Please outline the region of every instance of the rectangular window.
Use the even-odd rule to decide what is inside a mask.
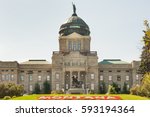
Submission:
[[[109,72],[112,72],[110,69]]]
[[[38,79],[39,82],[40,80],[41,82],[42,78],[39,74]]]
[[[31,84],[29,88],[31,92],[32,90],[33,92],[33,88]]]
[[[14,79],[14,75],[12,74],[10,78],[11,81],[15,80]]]
[[[56,84],[56,90],[59,90],[59,84]]]
[[[117,72],[122,72],[119,70],[117,70]]]
[[[47,81],[50,81],[50,76],[48,74],[47,79]]]
[[[117,76],[117,81],[121,81],[121,76]]]
[[[2,81],[6,80],[5,79],[5,75],[2,75]]]
[[[100,79],[100,81],[103,81],[103,76],[101,74]]]
[[[39,84],[40,90],[42,90],[42,84]]]
[[[72,50],[72,41],[69,41],[68,44],[68,49],[71,50]]]
[[[59,79],[59,75],[60,74],[56,73],[56,79]]]
[[[29,80],[32,81],[33,79],[32,80],[32,75],[30,73],[29,78]]]
[[[66,89],[69,89],[69,85],[67,83],[66,85]]]
[[[109,81],[112,81],[112,76],[109,76]]]
[[[94,90],[94,84],[91,84],[91,90]]]
[[[81,42],[79,40],[77,43],[77,50],[80,50],[81,48]]]
[[[22,81],[24,80],[24,76],[22,74],[20,77],[21,82]]]
[[[9,78],[9,75],[7,73],[6,75],[6,79],[8,82]]]
[[[127,86],[127,89],[131,88],[130,87],[129,83]]]
[[[129,76],[126,76],[126,81],[129,81]]]
[[[136,78],[136,80],[139,80],[139,77],[137,73]]]
[[[84,89],[84,84],[82,84],[82,89]]]
[[[103,72],[103,70],[100,70],[100,72]]]
[[[94,79],[94,74],[91,74],[91,79]]]

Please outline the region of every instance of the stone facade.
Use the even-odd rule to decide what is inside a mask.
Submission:
[[[43,86],[43,82],[47,80],[50,84],[52,90],[63,90],[66,94],[70,88],[77,88],[79,87],[86,91],[88,90],[92,90],[96,93],[98,93],[103,81],[105,82],[107,87],[111,83],[116,82],[122,90],[125,81],[127,84],[128,88],[130,88],[134,85],[140,84],[141,76],[137,74],[137,70],[140,64],[138,61],[134,61],[131,63],[124,62],[120,60],[116,59],[108,60],[104,60],[98,63],[98,57],[96,51],[91,51],[90,46],[91,40],[89,27],[81,18],[77,16],[75,10],[73,14],[60,28],[59,35],[59,51],[54,51],[52,55],[52,63],[50,63],[45,60],[30,60],[26,62],[21,63],[10,61],[12,62],[6,61],[0,61],[0,83],[7,83],[12,82],[10,83],[20,84],[24,85],[25,91],[27,93],[33,93],[35,83],[39,83],[41,90]],[[79,85],[74,85],[74,78],[78,84]]]

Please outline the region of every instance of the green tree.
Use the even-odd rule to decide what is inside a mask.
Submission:
[[[6,96],[11,96],[9,97],[17,96],[21,96],[22,95],[24,91],[24,87],[21,85],[17,85],[13,83],[9,83],[7,84],[0,84],[0,98],[2,98]]]
[[[49,94],[51,92],[50,83],[46,80],[43,84],[43,93],[45,94]]]
[[[35,83],[35,85],[33,93],[38,94],[42,93],[41,92],[39,83]]]
[[[100,84],[100,94],[105,94],[106,92],[106,85],[104,81]]]
[[[145,96],[150,97],[150,73],[146,73],[144,76],[143,81],[142,79],[142,83],[140,87],[141,93],[141,95]]]
[[[127,86],[128,85],[125,81],[124,83],[122,93],[125,94],[129,94],[130,92]]]
[[[122,92],[120,92],[121,90],[117,83],[113,82],[112,85],[113,88],[114,86],[114,90],[115,90],[117,94]]]
[[[141,61],[141,62],[138,72],[139,73],[143,75],[146,73],[150,72],[150,31],[149,24],[147,20],[145,20],[145,23],[144,21],[146,27],[146,31],[144,31],[145,34],[143,38],[144,44],[143,49],[142,47]]]

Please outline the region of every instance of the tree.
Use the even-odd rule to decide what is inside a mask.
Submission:
[[[118,85],[117,83],[113,82],[112,85],[113,86],[115,91],[116,91],[117,94],[120,93],[121,89]]]
[[[141,62],[138,72],[139,73],[143,75],[146,73],[150,72],[150,31],[149,24],[147,20],[146,19],[144,23],[146,27],[146,31],[142,31],[145,33],[144,38],[143,36],[144,45],[142,49],[141,60]]]
[[[104,81],[100,84],[100,94],[105,94],[106,92],[106,85]]]
[[[49,94],[51,92],[50,83],[46,80],[43,84],[43,93],[45,94]]]
[[[145,96],[150,97],[150,73],[146,73],[144,76],[143,80],[142,81],[141,88],[140,86],[141,94],[141,95]]]
[[[39,83],[36,83],[35,86],[33,93],[38,94],[42,93],[41,92]]]
[[[24,87],[22,85],[18,85],[11,83],[7,83],[9,84],[0,84],[0,98],[2,98],[6,96],[11,96],[9,97],[17,96],[21,96],[22,95],[24,91]]]
[[[124,94],[129,94],[130,93],[128,88],[127,85],[128,85],[125,81],[124,84],[122,92]]]

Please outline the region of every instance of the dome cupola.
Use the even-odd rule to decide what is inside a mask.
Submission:
[[[62,24],[60,28],[59,33],[61,36],[66,36],[72,34],[74,32],[75,32],[81,35],[86,36],[90,35],[90,32],[89,27],[81,18],[77,16],[76,12],[76,8],[74,4],[73,5],[73,13],[71,17],[63,24]]]

